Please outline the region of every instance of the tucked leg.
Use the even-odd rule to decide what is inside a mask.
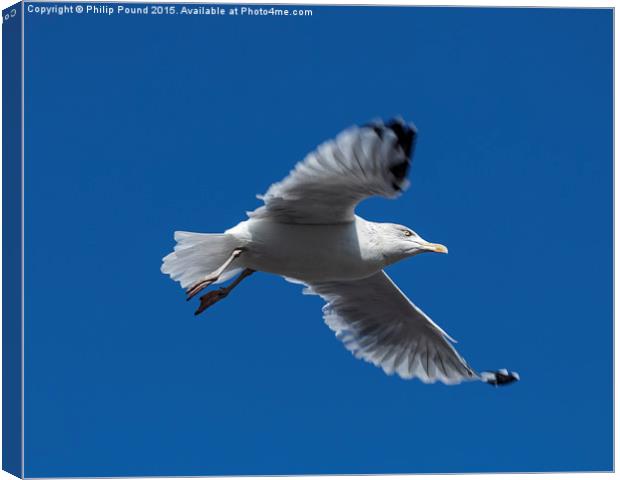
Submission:
[[[188,302],[192,298],[198,293],[202,290],[218,280],[222,274],[234,260],[240,256],[243,251],[242,249],[235,249],[231,254],[229,258],[217,269],[209,274],[202,280],[198,282],[186,290],[187,298]]]
[[[212,291],[200,297],[200,305],[196,311],[194,315],[198,315],[206,309],[212,305],[216,303],[227,296],[241,281],[253,273],[254,273],[254,270],[249,269],[245,268],[242,272],[233,282],[226,287],[218,288],[220,289]]]

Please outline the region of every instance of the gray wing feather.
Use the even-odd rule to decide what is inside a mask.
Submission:
[[[447,384],[456,384],[466,380],[480,380],[480,376],[468,365],[451,344],[452,339],[405,296],[383,271],[365,279],[346,282],[326,282],[309,285],[307,293],[320,295],[327,303],[323,309],[325,322],[350,351],[357,357],[380,367],[388,374],[396,373],[401,377],[407,379],[416,377],[428,384],[438,380]]]
[[[409,186],[406,177],[415,141],[416,131],[414,125],[406,125],[400,119],[385,124],[377,123],[368,126],[348,128],[334,139],[322,144],[295,167],[285,179],[272,185],[264,195],[258,197],[264,201],[264,205],[248,214],[251,218],[268,218],[285,223],[316,224],[342,223],[352,221],[357,203],[366,198],[375,195],[392,198],[397,196]]]

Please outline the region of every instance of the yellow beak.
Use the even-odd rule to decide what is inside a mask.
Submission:
[[[431,243],[427,243],[423,245],[427,250],[428,250],[439,253],[443,253],[447,254],[449,252],[448,251],[447,247],[441,244]]]

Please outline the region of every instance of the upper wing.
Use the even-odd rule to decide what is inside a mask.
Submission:
[[[447,384],[455,384],[467,380],[481,380],[494,385],[508,383],[518,379],[518,375],[504,370],[479,374],[473,370],[457,352],[451,344],[452,339],[406,297],[383,271],[368,278],[347,282],[327,282],[310,285],[307,293],[318,294],[328,302],[323,308],[325,322],[343,342],[346,348],[356,356],[383,368],[387,374],[395,373],[406,379],[416,377],[426,383],[432,383],[439,380]]]
[[[353,221],[355,205],[372,194],[392,198],[408,187],[407,175],[415,145],[417,133],[414,125],[407,125],[401,119],[391,121],[386,124],[378,123],[366,126],[349,128],[333,139],[322,144],[295,167],[285,179],[272,185],[264,195],[259,197],[265,204],[247,215],[254,218],[270,218],[284,223],[327,224]]]

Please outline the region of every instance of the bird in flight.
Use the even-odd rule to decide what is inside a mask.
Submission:
[[[323,316],[326,324],[355,356],[382,368],[388,374],[396,373],[404,379],[416,378],[426,383],[456,384],[463,381],[476,380],[497,386],[511,383],[519,379],[518,373],[505,370],[477,372],[469,366],[452,345],[454,340],[408,299],[383,270],[391,264],[425,252],[448,253],[446,246],[426,241],[411,229],[401,225],[369,221],[355,214],[357,203],[373,195],[391,198],[398,197],[409,185],[407,178],[417,138],[417,129],[400,118],[347,129],[309,154],[281,181],[272,185],[260,199],[265,204],[248,214],[249,218],[220,235],[175,231],[176,245],[173,252],[164,257],[161,271],[185,287],[188,301],[208,286],[236,278],[228,285],[201,295],[197,315],[224,298],[243,280],[256,271],[277,274],[292,282],[305,285],[304,293],[318,295],[324,299]]]

